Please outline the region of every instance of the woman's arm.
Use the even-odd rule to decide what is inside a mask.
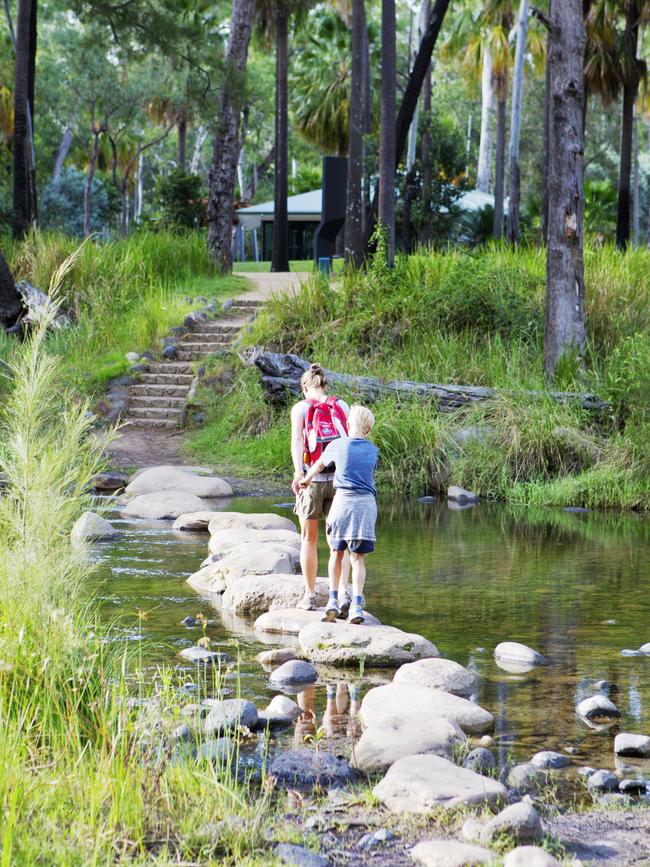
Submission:
[[[299,482],[303,477],[303,458],[304,444],[303,429],[304,421],[301,404],[297,404],[292,408],[291,415],[291,453],[294,470],[294,474],[292,482],[292,487],[293,493],[297,495],[299,490]]]
[[[304,477],[298,483],[300,488],[307,488],[315,476],[323,472],[325,467],[325,464],[322,457],[316,461]]]

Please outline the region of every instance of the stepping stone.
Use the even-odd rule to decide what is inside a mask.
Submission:
[[[305,626],[317,624],[321,624],[325,614],[324,608],[313,611],[307,611],[295,608],[271,610],[257,618],[254,625],[255,632],[298,635]],[[379,621],[370,614],[366,614],[368,622],[378,625]],[[343,624],[340,621],[333,625],[339,626]],[[360,629],[356,625],[354,629]]]
[[[434,644],[417,634],[406,633],[394,627],[379,625],[356,625],[341,621],[333,623],[314,623],[303,628],[299,634],[299,643],[302,651],[312,662],[339,665],[358,666],[362,660],[366,667],[394,667],[426,657],[436,657],[440,655]]]
[[[482,864],[493,864],[495,855],[490,851],[482,847],[450,840],[421,841],[411,851],[411,856],[414,862],[429,867],[471,867]]]
[[[222,598],[222,607],[244,617],[257,617],[270,610],[283,609],[290,609],[298,603],[304,594],[304,582],[302,576],[290,574],[273,574],[261,576],[257,575],[245,576],[227,587]],[[328,599],[328,586],[326,580],[319,580],[316,585],[316,603],[323,607]]]
[[[232,551],[221,559],[206,566],[188,578],[188,582],[195,590],[216,593],[223,593],[230,582],[234,582],[249,574],[259,574],[290,573],[299,568],[299,553],[297,549],[285,545],[269,544],[260,549],[250,546]]]
[[[271,513],[216,512],[209,523],[208,531],[212,534],[224,530],[241,530],[245,529],[262,530],[281,530],[296,531],[296,524],[288,518]]]
[[[207,532],[209,524],[213,517],[219,513],[209,510],[204,510],[196,512],[184,513],[177,518],[172,529],[183,531]]]
[[[507,837],[517,843],[528,843],[536,841],[543,837],[544,833],[540,816],[532,805],[522,801],[506,807],[496,816],[488,821],[481,829],[481,842],[489,844],[502,835]]]
[[[537,767],[543,769],[560,769],[570,766],[570,759],[564,754],[552,751],[540,751],[531,757],[531,763]]]
[[[299,749],[278,754],[271,763],[267,775],[280,787],[293,789],[310,790],[316,787],[323,789],[340,787],[354,781],[356,777],[356,773],[347,762],[321,750]]]
[[[535,846],[520,846],[511,851],[506,857],[504,863],[504,867],[561,867],[561,863],[543,848]]]
[[[208,546],[210,554],[222,557],[234,550],[244,548],[248,546],[258,546],[262,547],[268,544],[289,546],[299,552],[301,545],[301,536],[293,530],[257,530],[246,529],[242,530],[221,530],[211,535]]]
[[[76,521],[71,531],[71,539],[72,545],[77,547],[82,545],[87,542],[111,540],[117,536],[118,532],[108,520],[93,512],[88,511],[83,513]]]
[[[485,806],[492,807],[500,803],[507,803],[507,791],[501,783],[458,766],[444,758],[432,755],[413,755],[398,760],[390,768],[385,776],[373,790],[373,794],[391,811],[397,813],[428,813],[438,807],[451,808],[458,806]]]
[[[295,653],[291,648],[281,647],[283,648],[276,648],[259,653],[256,657],[256,660],[265,666],[280,665],[290,660],[298,658]]]
[[[302,712],[298,704],[286,696],[280,695],[276,695],[272,700],[267,707],[258,713],[258,723],[260,727],[266,728],[267,725],[272,728],[290,725]]]
[[[353,747],[351,765],[368,774],[385,770],[400,758],[416,754],[432,754],[452,759],[454,748],[465,744],[465,736],[457,724],[449,720],[438,718],[431,719],[422,717],[411,718],[404,716],[380,721],[367,728]]]
[[[203,703],[211,708],[203,724],[205,733],[209,735],[229,731],[239,726],[254,729],[258,723],[258,713],[255,705],[248,701],[241,699],[228,699],[220,700],[211,700],[208,706],[206,701]]]
[[[133,499],[121,510],[121,514],[126,517],[136,517],[154,519],[175,519],[184,512],[194,510],[201,507],[202,502],[197,496],[177,490],[164,491],[137,496]]]
[[[623,732],[616,735],[614,743],[614,752],[618,755],[646,758],[650,757],[650,737],[645,735],[628,733]]]
[[[510,672],[515,673],[523,672],[528,670],[532,667],[547,665],[549,660],[540,653],[524,644],[517,642],[506,641],[498,644],[494,651],[494,656],[495,660],[499,666]]]
[[[314,683],[318,678],[318,674],[314,666],[303,660],[292,660],[285,663],[274,670],[270,677],[270,681],[271,685],[276,687],[291,686]]]
[[[232,658],[226,653],[215,651],[211,651],[205,648],[198,646],[193,646],[180,651],[179,655],[184,659],[195,664],[212,665],[225,665],[232,662]]]
[[[128,484],[128,480],[124,475],[113,473],[97,473],[91,480],[92,487],[97,491],[104,491],[113,492],[124,488]]]
[[[431,658],[421,660],[401,666],[395,674],[394,683],[413,684],[429,688],[438,689],[452,694],[465,697],[470,695],[476,690],[476,677],[472,672],[452,660],[441,658]]]
[[[136,476],[126,489],[127,496],[132,497],[164,491],[179,491],[202,498],[215,498],[232,496],[233,491],[230,485],[224,480],[214,476],[201,476],[180,467],[161,466],[149,468]],[[188,508],[183,511],[201,511],[201,506],[197,508]],[[183,512],[179,512],[176,518]]]
[[[452,720],[467,734],[478,734],[491,730],[494,725],[493,715],[477,704],[461,697],[437,690],[403,684],[391,683],[370,690],[364,697],[358,714],[364,726],[371,727],[388,720],[410,718],[430,721],[436,718]]]
[[[580,716],[587,720],[619,718],[621,716],[620,712],[614,704],[605,695],[599,694],[584,699],[576,706],[576,713]]]

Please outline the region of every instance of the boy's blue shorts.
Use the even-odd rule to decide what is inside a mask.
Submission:
[[[336,551],[343,551],[348,550],[352,553],[365,554],[373,552],[375,548],[375,542],[370,540],[359,539],[350,541],[340,540],[330,542],[332,549]]]

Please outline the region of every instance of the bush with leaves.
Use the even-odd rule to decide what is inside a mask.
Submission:
[[[202,222],[202,182],[199,176],[187,173],[180,169],[174,169],[168,176],[161,179],[158,185],[158,195],[163,215],[164,226],[174,231],[180,231],[197,228]]]
[[[59,231],[71,236],[83,237],[83,214],[84,190],[86,182],[86,174],[73,167],[65,167],[56,183],[49,180],[42,192],[39,207],[39,220],[41,228]],[[106,183],[99,175],[95,175],[92,188],[91,209],[91,232],[107,234],[114,225],[115,218],[119,210],[119,201],[117,193],[112,183]]]

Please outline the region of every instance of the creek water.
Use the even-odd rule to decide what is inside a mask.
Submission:
[[[581,513],[480,504],[471,509],[451,510],[446,503],[380,502],[377,551],[368,558],[367,606],[382,622],[425,635],[448,657],[476,671],[479,680],[476,700],[494,714],[499,764],[511,757],[522,762],[542,748],[570,752],[572,764],[614,768],[613,739],[618,730],[650,734],[650,656],[623,656],[620,651],[650,642],[650,518],[636,515]],[[140,662],[148,672],[163,664],[182,665],[177,652],[195,642],[202,632],[179,625],[184,617],[202,612],[213,622],[206,628],[213,645],[240,657],[241,694],[263,708],[275,693],[268,685],[268,675],[253,658],[259,651],[282,640],[274,635],[262,642],[249,624],[197,595],[185,582],[207,554],[207,535],[173,531],[169,522],[126,521],[115,515],[114,522],[121,533],[115,542],[97,545],[94,550],[103,609],[108,618],[119,615],[124,640],[141,642]],[[360,700],[367,687],[392,677],[391,672],[328,671],[320,683],[299,698],[308,713],[297,727],[279,735],[278,744],[299,743],[305,732],[322,726],[326,736],[339,737],[354,730],[349,701]],[[574,714],[577,701],[596,692],[599,680],[609,681],[609,696],[622,712],[621,720],[609,728],[593,729]],[[506,672],[494,662],[493,648],[503,640],[522,641],[548,656],[551,664],[520,675]],[[223,509],[292,515],[279,499],[242,497],[222,502]],[[632,775],[650,776],[650,763],[639,762]],[[325,574],[327,552],[322,544],[319,574]]]

